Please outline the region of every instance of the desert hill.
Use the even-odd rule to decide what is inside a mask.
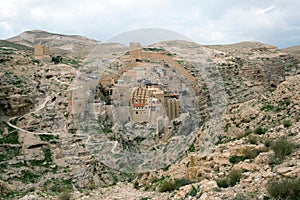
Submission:
[[[290,47],[283,49],[281,50],[285,52],[286,52],[294,56],[299,58],[300,56],[300,46],[292,46],[294,47]]]
[[[80,58],[87,55],[90,51],[97,46],[101,42],[78,35],[67,35],[51,33],[45,31],[37,30],[30,31],[26,31],[12,38],[8,39],[8,41],[24,45],[32,48],[34,44],[41,44],[47,46],[52,47],[52,52],[54,53],[65,54]]]
[[[300,142],[300,86],[300,61],[296,56],[288,51],[279,49],[273,46],[256,42],[245,42],[229,45],[201,45],[187,41],[169,41],[156,43],[142,48],[140,52],[133,54],[124,45],[113,43],[102,43],[79,36],[67,36],[39,31],[28,31],[6,41],[0,41],[0,199],[108,199],[257,199],[286,198],[295,199],[299,198]],[[192,98],[197,109],[187,114],[187,121],[194,121],[192,134],[181,135],[180,131],[189,130],[184,121],[172,121],[176,131],[158,137],[144,137],[148,125],[140,124],[132,125],[136,131],[129,134],[125,132],[128,127],[120,127],[114,117],[120,114],[112,109],[108,94],[118,83],[123,87],[132,88],[121,84],[128,80],[134,80],[132,73],[144,74],[148,65],[154,66],[150,73],[172,73],[171,81],[176,77],[181,80],[180,87],[173,89],[186,92],[178,92],[178,96]],[[49,46],[55,53],[80,64],[75,66],[67,62],[57,64],[40,62],[34,59],[32,46],[35,42]],[[105,75],[115,77],[114,83],[99,84],[100,77]],[[142,170],[156,163],[163,163],[170,160],[164,167],[152,168],[148,171]],[[124,159],[123,151],[136,155],[140,153],[145,157],[131,157]],[[146,151],[155,152],[153,161],[147,157]],[[125,171],[126,165],[137,171]],[[185,141],[187,145],[182,147],[180,141]],[[95,111],[97,104],[102,110]],[[158,67],[161,71],[154,71]],[[180,147],[182,151],[175,151]],[[190,105],[185,105],[187,110]]]

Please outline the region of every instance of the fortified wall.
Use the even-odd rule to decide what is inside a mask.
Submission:
[[[136,61],[140,59],[146,59],[157,62],[162,62],[174,68],[183,75],[184,75],[194,88],[196,85],[196,78],[190,74],[190,72],[182,67],[177,61],[173,60],[170,56],[155,52],[147,52],[142,50],[142,48],[136,48],[137,45],[131,44],[130,47],[130,55],[132,59],[132,65],[131,65],[127,67],[131,67],[131,68],[137,65]]]
[[[137,61],[141,60],[150,60],[156,62],[161,62],[166,64],[173,68],[178,72],[184,76],[185,76],[187,80],[191,85],[195,91],[197,91],[196,82],[196,78],[192,75],[191,75],[189,71],[182,67],[177,61],[173,60],[170,56],[155,52],[149,52],[143,51],[141,45],[138,43],[130,43],[130,52],[131,63],[124,67],[119,70],[116,75],[108,75],[101,78],[100,83],[104,85],[106,85],[113,84],[114,80],[116,80],[120,78],[124,73],[136,67],[141,65],[142,64]]]

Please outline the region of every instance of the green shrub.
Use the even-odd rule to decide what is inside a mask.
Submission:
[[[225,178],[221,178],[216,180],[218,186],[221,187],[225,188],[230,187],[236,185],[236,183],[240,181],[242,171],[238,170],[233,170],[229,172]]]
[[[0,138],[0,144],[19,144],[18,137],[18,132],[16,131],[14,131],[12,132],[7,135],[6,135],[2,138]]]
[[[235,200],[247,200],[247,196],[246,195],[242,193],[240,193],[236,194],[236,196],[232,199]]]
[[[182,186],[187,185],[193,183],[189,180],[185,179],[176,179],[174,180],[167,180],[162,183],[159,188],[159,192],[164,192],[173,191],[178,189]]]
[[[243,192],[241,193],[237,193],[236,196],[234,196],[232,200],[250,200],[257,199],[258,194],[255,192]],[[268,200],[268,197],[267,199],[264,195],[263,200]]]
[[[104,128],[102,129],[105,134],[112,133],[113,132],[111,128]]]
[[[40,176],[39,175],[34,173],[30,171],[23,170],[22,172],[21,170],[21,175],[20,180],[24,183],[34,183],[38,180]]]
[[[264,143],[266,147],[270,147],[273,143],[273,139],[267,138],[265,138],[264,141]]]
[[[43,141],[50,141],[55,139],[59,139],[59,136],[49,135],[39,135],[40,139]]]
[[[258,141],[258,137],[255,135],[249,135],[248,138],[249,143],[252,144],[257,144]]]
[[[134,188],[138,190],[140,188],[139,185],[138,181],[135,181],[133,184]]]
[[[49,192],[50,191],[54,193],[61,193],[74,190],[73,189],[72,182],[71,180],[70,180],[50,179],[52,180],[47,181],[44,186],[44,190]]]
[[[20,147],[10,147],[8,148],[3,148],[5,149],[1,152],[0,153],[0,162],[5,161],[7,161],[14,158],[15,156],[19,155],[20,151]]]
[[[242,172],[239,170],[233,170],[228,174],[229,184],[231,186],[237,185],[235,184],[240,181],[241,175]]]
[[[264,111],[269,111],[274,110],[275,107],[273,105],[269,104],[265,104],[261,107],[261,111],[266,110]]]
[[[240,139],[245,137],[251,134],[251,132],[252,131],[248,130],[243,133],[237,135],[236,138],[236,139]]]
[[[244,158],[247,159],[253,159],[257,157],[259,155],[260,151],[256,149],[248,149],[250,150],[246,150],[244,153]]]
[[[188,196],[196,196],[197,194],[197,190],[193,185],[192,188],[190,192],[189,191]]]
[[[58,55],[60,56],[52,56],[51,58],[51,62],[55,62],[53,63],[56,64],[61,63],[63,59],[62,56]]]
[[[283,123],[284,127],[287,128],[291,126],[292,124],[290,120],[284,120]]]
[[[229,162],[233,164],[238,163],[245,160],[244,156],[239,156],[233,155],[235,156],[231,156],[229,159]]]
[[[264,129],[260,126],[258,126],[253,132],[256,134],[260,135],[264,134],[267,130],[268,129]]]
[[[276,199],[298,200],[300,199],[300,178],[296,178],[292,179],[284,178],[286,179],[272,181],[268,184],[267,185],[267,191],[269,192],[270,196]]]
[[[190,153],[191,152],[195,152],[195,148],[194,143],[192,143],[189,148]]]
[[[229,183],[227,178],[221,178],[216,180],[218,186],[224,188],[225,188],[229,187]]]
[[[284,161],[285,156],[290,155],[295,148],[296,146],[295,144],[289,141],[284,137],[282,137],[278,139],[271,145],[271,149],[274,150],[274,156],[270,158],[270,164],[280,164],[283,159]]]

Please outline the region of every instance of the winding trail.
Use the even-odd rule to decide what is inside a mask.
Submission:
[[[55,133],[41,132],[34,132],[28,131],[17,126],[12,124],[11,121],[18,118],[20,116],[16,116],[11,118],[7,121],[7,123],[8,125],[13,128],[24,133],[26,133],[38,135],[61,135],[61,133],[57,133],[53,132]],[[35,109],[35,110],[28,113],[27,114],[27,115],[39,111],[44,108],[49,101],[55,96],[55,94],[51,94],[51,95],[46,97],[45,101]]]

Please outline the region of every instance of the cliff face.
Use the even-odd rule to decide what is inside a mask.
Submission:
[[[177,63],[173,70],[180,69],[189,75],[182,78],[194,77],[186,83],[192,82],[198,104],[197,117],[198,123],[185,151],[171,164],[164,168],[142,173],[129,173],[117,171],[98,159],[85,141],[94,139],[86,134],[93,125],[79,129],[73,118],[73,91],[80,86],[75,84],[83,70],[90,70],[83,66],[82,70],[77,69],[87,53],[98,42],[77,36],[64,36],[37,31],[31,31],[9,40],[20,43],[0,41],[0,115],[1,119],[0,152],[0,184],[1,198],[16,198],[26,192],[34,190],[44,192],[32,192],[41,199],[53,199],[63,191],[86,190],[90,194],[77,192],[73,193],[74,199],[113,199],[139,199],[143,198],[160,199],[202,199],[239,198],[250,199],[257,197],[262,200],[270,195],[267,186],[269,182],[288,177],[294,180],[299,173],[300,118],[299,114],[300,104],[300,76],[299,61],[296,56],[280,50],[273,46],[254,42],[247,42],[230,45],[204,46],[184,41],[173,41],[154,44],[144,49],[146,56],[137,61],[145,65],[151,63],[168,66]],[[134,138],[124,135],[104,117],[99,122],[101,131],[94,134],[105,134],[111,141],[115,140],[120,143],[108,143],[115,145],[116,153],[122,144],[129,151],[136,151],[136,147],[143,143],[142,138]],[[27,39],[34,36],[36,41],[56,49],[57,56],[64,52],[64,58],[78,62],[78,66],[66,63],[57,65],[41,63],[33,58],[32,40]],[[109,65],[107,71],[117,77],[119,72],[125,72],[131,61],[128,55],[122,55]],[[289,152],[280,157],[275,145],[282,139],[288,145],[293,143]],[[175,135],[164,141],[163,146],[173,143],[179,138]],[[167,160],[164,156],[157,155],[156,160]],[[171,186],[168,191],[175,191],[163,193],[164,188]],[[97,75],[95,70],[100,70],[96,65],[92,75]],[[115,44],[106,44],[113,49]],[[231,176],[236,176],[236,180],[231,180]],[[88,90],[83,90],[84,94],[88,94]],[[72,46],[72,50],[68,49],[67,45]],[[125,47],[117,47],[123,51]],[[128,191],[132,193],[129,198]]]

